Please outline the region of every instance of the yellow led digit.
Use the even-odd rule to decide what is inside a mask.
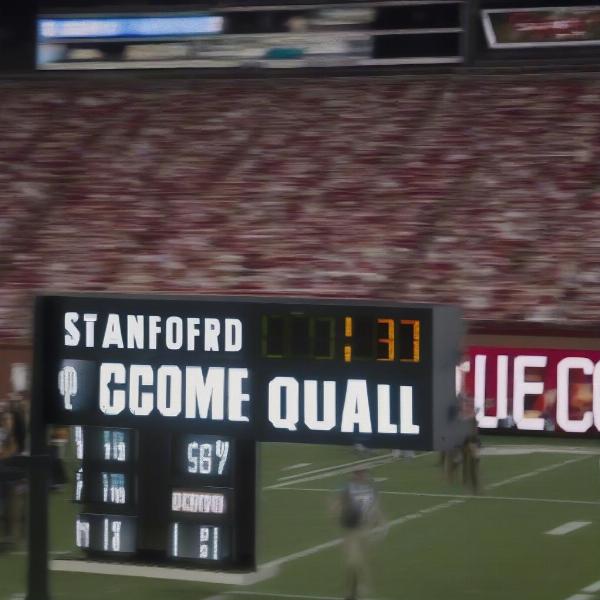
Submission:
[[[378,325],[383,325],[387,326],[387,337],[378,338],[377,343],[385,346],[387,351],[387,357],[377,358],[378,361],[393,361],[395,357],[395,325],[393,319],[379,318],[377,320]]]
[[[345,326],[344,324],[345,334],[346,338],[351,338],[353,331],[352,321],[352,317],[345,317]],[[350,344],[346,344],[344,347],[344,362],[351,362],[352,358],[352,348]]]
[[[408,359],[401,359],[402,362],[411,362],[416,363],[420,361],[420,320],[401,320],[401,325],[408,325],[412,326],[412,358]]]

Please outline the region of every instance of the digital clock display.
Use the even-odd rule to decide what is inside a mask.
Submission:
[[[169,554],[173,558],[212,562],[223,561],[228,557],[230,552],[229,533],[226,527],[201,524],[181,521],[172,524],[170,534],[170,549]]]
[[[396,361],[419,363],[421,356],[421,342],[420,338],[421,326],[419,319],[400,319],[389,316],[347,316],[329,316],[309,315],[296,310],[296,312],[267,315],[261,316],[261,355],[266,358],[282,359],[335,360],[342,360],[347,363],[358,360],[367,361],[391,362]]]

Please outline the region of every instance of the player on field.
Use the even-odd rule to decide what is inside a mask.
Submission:
[[[375,533],[384,529],[384,520],[375,486],[367,470],[363,468],[354,471],[350,480],[343,488],[340,493],[336,505],[340,524],[344,532],[343,548],[348,577],[348,587],[347,600],[356,600],[370,586],[369,557],[369,548],[375,538]]]

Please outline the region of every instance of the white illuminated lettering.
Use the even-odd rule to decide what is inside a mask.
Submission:
[[[179,524],[175,522],[173,532],[173,556],[176,557],[178,556],[178,552],[179,538],[178,534]]]
[[[83,319],[85,323],[85,339],[86,347],[93,348],[95,344],[95,323],[97,320],[97,313],[87,313],[83,315]]]
[[[81,519],[77,519],[76,524],[76,543],[77,547],[84,548],[89,548],[90,542],[90,526],[89,522]]]
[[[112,530],[111,545],[112,551],[118,552],[121,548],[121,521],[117,520],[112,522],[111,529]]]
[[[206,419],[211,408],[211,420],[224,420],[224,368],[218,367],[209,367],[205,379],[201,367],[186,367],[186,408],[185,417],[192,420],[198,414],[200,418]]]
[[[306,380],[303,387],[304,391],[304,417],[305,423],[309,429],[316,431],[327,431],[333,429],[336,423],[336,383],[333,381],[323,381],[323,419],[318,419],[318,382],[315,380]]]
[[[457,396],[462,393],[464,393],[464,385],[465,375],[470,372],[470,368],[471,366],[469,361],[465,361],[456,367],[455,374],[455,391]]]
[[[486,365],[487,357],[484,355],[475,355],[475,370],[474,375],[475,379],[474,394],[474,408],[479,427],[488,428],[497,426],[497,419],[485,416],[485,398],[486,376]]]
[[[544,428],[544,419],[537,417],[526,417],[524,400],[526,395],[541,395],[544,391],[544,381],[526,381],[525,372],[527,367],[534,368],[546,367],[548,357],[535,355],[520,355],[515,358],[514,363],[513,402],[513,417],[518,428],[524,430],[535,430],[542,431]]]
[[[158,335],[162,330],[160,324],[161,320],[161,316],[148,316],[149,340],[149,349],[155,350],[157,347],[157,339]]]
[[[497,387],[496,410],[496,415],[497,419],[506,419],[508,415],[508,365],[509,357],[506,355],[499,355],[497,358]]]
[[[216,455],[219,459],[218,472],[219,476],[223,473],[227,462],[229,449],[229,442],[222,440],[217,440],[216,445]]]
[[[378,385],[377,388],[378,414],[378,433],[389,434],[394,434],[398,433],[398,429],[397,425],[391,423],[390,385]]]
[[[248,422],[250,417],[243,415],[243,403],[249,402],[250,398],[249,394],[242,392],[244,380],[248,379],[248,370],[245,368],[232,368],[228,370],[228,419],[231,421],[241,421]]]
[[[275,428],[295,431],[299,416],[299,385],[297,379],[290,377],[277,377],[269,382],[268,391],[268,408],[269,420]],[[285,389],[285,410],[283,410],[282,401],[282,394]],[[285,418],[282,414],[285,413]]]
[[[120,349],[124,348],[123,338],[122,336],[119,315],[111,313],[108,316],[106,325],[104,338],[102,344],[102,348],[108,348],[111,346],[115,346]]]
[[[242,346],[242,322],[238,319],[227,318],[225,321],[225,337],[224,350],[230,352],[235,352],[241,350]]]
[[[199,444],[196,442],[192,442],[188,444],[187,456],[188,454],[188,464],[187,469],[189,473],[198,473],[199,467]]]
[[[420,433],[420,426],[415,424],[413,421],[413,390],[412,386],[400,386],[400,433],[403,434],[415,435]]]
[[[127,315],[127,349],[144,349],[144,315]]]
[[[178,512],[182,510],[182,493],[178,492],[173,492],[172,495],[172,511]]]
[[[199,445],[199,467],[198,472],[201,474],[210,474],[212,470],[212,445],[209,443],[205,443]]]
[[[157,378],[157,407],[160,413],[166,417],[176,417],[181,413],[182,395],[182,375],[179,367],[171,365],[163,365],[158,369]]]
[[[200,332],[199,327],[200,319],[196,318],[188,318],[187,321],[187,351],[195,351],[195,339],[199,336]]]
[[[341,423],[341,431],[350,433],[354,432],[357,425],[360,433],[372,433],[370,412],[368,400],[367,384],[366,380],[361,380],[349,379],[347,384]]]
[[[556,419],[557,423],[564,431],[572,433],[582,433],[588,431],[592,426],[594,422],[594,416],[592,411],[586,411],[582,418],[577,420],[571,419],[569,414],[570,388],[570,370],[582,370],[585,375],[591,376],[594,372],[594,364],[589,358],[581,357],[568,357],[561,360],[557,366],[557,398]]]
[[[65,346],[78,346],[80,339],[80,333],[78,329],[75,325],[79,318],[79,314],[76,312],[66,312],[64,316],[64,325],[65,331],[64,342]]]
[[[154,404],[154,397],[153,392],[144,392],[140,393],[140,386],[152,386],[154,382],[154,373],[152,368],[148,365],[131,365],[129,376],[129,408],[132,413],[137,416],[147,416],[152,412]]]
[[[99,405],[102,412],[107,415],[118,415],[123,411],[126,405],[126,396],[124,390],[111,390],[108,385],[115,384],[125,384],[126,378],[126,370],[124,365],[119,363],[104,363],[100,365],[99,401]]]
[[[81,426],[75,426],[74,431],[75,435],[76,457],[79,460],[83,460],[84,456],[84,445],[83,430]]]
[[[166,345],[169,350],[177,350],[181,348],[183,344],[183,320],[179,317],[171,316],[166,320],[165,327],[165,334],[166,338],[165,341]]]
[[[593,409],[594,423],[597,430],[600,431],[600,361],[598,361],[594,367],[593,378]]]
[[[210,318],[205,319],[204,338],[204,351],[218,351],[219,349],[218,337],[220,333],[220,323],[218,319]]]

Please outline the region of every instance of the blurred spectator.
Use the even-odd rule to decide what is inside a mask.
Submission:
[[[25,475],[24,470],[16,463],[15,458],[19,452],[19,434],[14,413],[10,408],[7,402],[3,402],[0,406],[0,543],[6,546],[14,546],[23,538],[24,505],[23,498]]]
[[[477,426],[477,422],[474,416],[470,422],[470,430],[467,435],[462,448],[463,484],[469,488],[473,494],[479,494],[480,490],[480,464],[481,440]]]
[[[600,290],[600,248],[596,234],[600,221],[600,182],[597,176],[600,79],[586,75],[469,76],[303,79],[252,81],[129,81],[119,78],[102,82],[64,81],[58,87],[39,82],[1,82],[0,197],[0,341],[26,340],[30,334],[31,298],[34,290],[116,291],[350,296],[461,304],[470,319],[597,322],[596,300]]]

